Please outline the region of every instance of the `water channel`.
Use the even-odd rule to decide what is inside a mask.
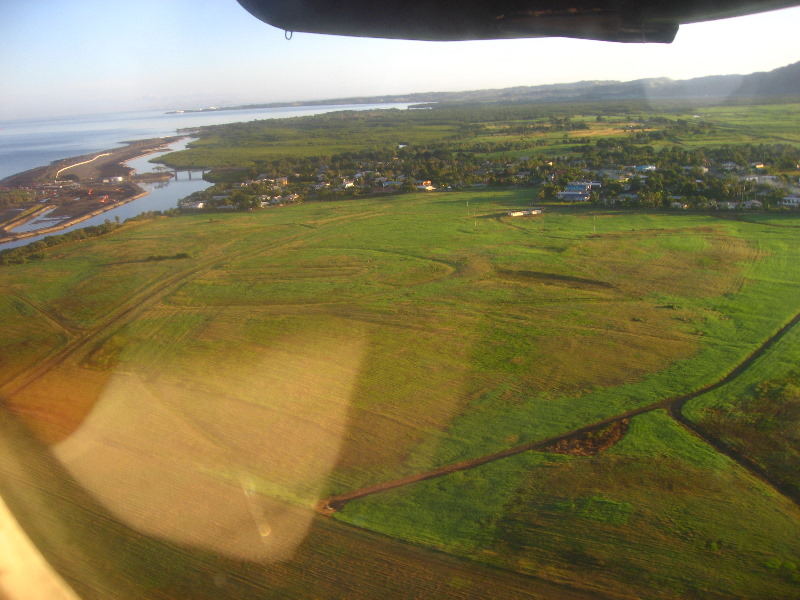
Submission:
[[[101,224],[107,220],[125,220],[145,212],[168,210],[177,206],[177,201],[193,193],[208,188],[211,184],[203,180],[201,171],[176,171],[172,179],[150,183],[139,183],[149,194],[138,199],[114,208],[50,235],[56,235],[77,229]],[[191,139],[185,138],[169,146],[169,151],[150,154],[127,162],[126,164],[135,169],[137,173],[154,172],[157,165],[148,161],[169,152],[184,149]],[[30,231],[58,224],[61,219],[47,219],[47,212],[30,222],[15,228],[16,232]],[[46,234],[0,244],[0,250],[22,246],[44,238]]]

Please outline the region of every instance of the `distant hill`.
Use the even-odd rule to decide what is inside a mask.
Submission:
[[[634,100],[667,100],[671,99],[741,101],[774,98],[800,98],[800,62],[766,72],[759,72],[746,75],[731,75],[709,76],[685,80],[674,80],[667,78],[650,78],[626,82],[612,81],[585,81],[570,83],[469,91],[416,93],[363,97],[365,96],[285,103],[268,103],[216,108],[212,110],[233,110],[257,108],[272,108],[292,106],[398,103],[467,102],[534,102]]]

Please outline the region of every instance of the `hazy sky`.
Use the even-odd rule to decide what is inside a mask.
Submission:
[[[800,60],[797,32],[800,28],[800,8],[682,27],[673,45],[630,45],[554,38],[471,42],[422,42],[352,38],[295,33],[291,41],[284,40],[284,32],[258,21],[232,0],[0,0],[0,119],[151,108],[164,109],[394,93],[478,89],[587,80],[624,80],[663,76],[679,79],[714,74],[746,73],[768,70]]]

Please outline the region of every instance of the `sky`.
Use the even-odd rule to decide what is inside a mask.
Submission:
[[[434,91],[468,90],[592,80],[632,80],[647,77],[682,79],[715,74],[743,74],[774,69],[800,60],[797,32],[800,28],[800,7],[738,18],[682,26],[673,44],[622,44],[555,38],[461,42],[429,42],[357,38],[297,33],[287,42],[283,31],[260,22],[231,0],[0,0],[0,120],[148,109],[174,109]]]

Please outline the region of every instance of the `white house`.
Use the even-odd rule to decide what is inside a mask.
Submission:
[[[800,208],[800,195],[794,194],[785,197],[777,203],[782,206],[785,206],[795,208]]]

